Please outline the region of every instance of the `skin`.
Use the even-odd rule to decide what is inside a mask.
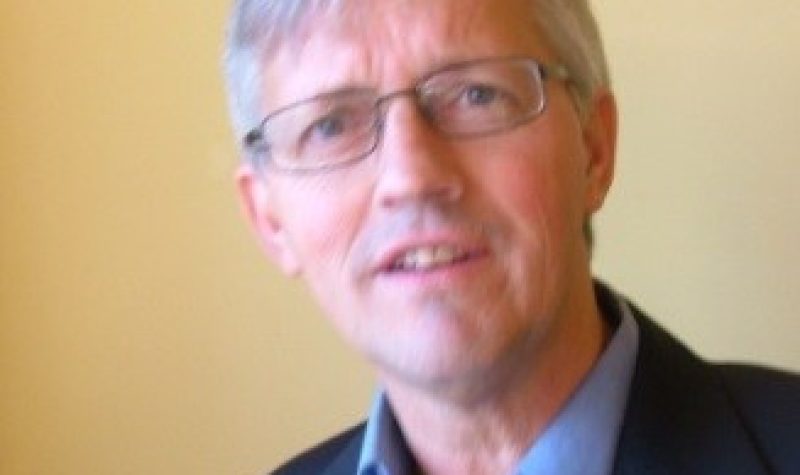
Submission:
[[[256,171],[244,163],[236,174],[243,205],[266,253],[286,274],[303,278],[343,337],[373,364],[421,470],[431,474],[508,473],[571,394],[602,351],[607,332],[595,302],[581,223],[601,206],[613,176],[617,112],[610,92],[597,91],[588,119],[581,123],[563,82],[546,81],[547,108],[540,118],[509,131],[478,139],[453,141],[430,127],[409,98],[395,99],[387,109],[385,131],[377,151],[356,165],[326,173],[300,176]],[[265,68],[265,112],[315,94],[350,86],[372,86],[385,93],[411,86],[417,78],[450,62],[489,56],[531,56],[546,64],[558,62],[535,28],[529,0],[384,0],[359,3],[337,16],[311,18],[307,34],[282,46]],[[444,243],[474,252],[474,258],[429,272],[389,272],[381,265],[404,248]]]

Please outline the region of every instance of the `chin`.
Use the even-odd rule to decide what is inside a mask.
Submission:
[[[442,339],[425,339],[425,343],[416,340],[413,345],[398,347],[396,341],[391,348],[384,347],[370,357],[382,381],[390,386],[403,386],[407,389],[414,389],[432,393],[448,394],[459,393],[471,393],[481,389],[486,385],[487,375],[496,373],[495,368],[503,359],[501,351],[492,352],[475,345],[475,342],[457,341]]]

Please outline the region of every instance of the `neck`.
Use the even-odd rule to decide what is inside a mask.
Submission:
[[[571,296],[567,301],[583,303],[564,313],[549,333],[546,344],[532,345],[509,359],[514,363],[485,378],[472,388],[459,387],[457,391],[432,391],[405,384],[386,375],[382,378],[389,399],[409,447],[423,472],[430,475],[512,473],[515,466],[558,413],[599,358],[608,337],[608,330],[597,307],[590,282],[581,296]]]

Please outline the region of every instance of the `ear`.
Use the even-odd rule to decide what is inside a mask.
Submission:
[[[301,268],[299,261],[277,211],[276,205],[264,177],[249,164],[241,164],[237,169],[235,176],[241,205],[246,217],[257,235],[265,254],[279,266],[284,273],[290,276],[295,276],[299,275]]]
[[[586,172],[587,184],[585,199],[585,211],[587,218],[601,207],[613,180],[616,156],[617,126],[617,112],[616,101],[610,91],[602,90],[596,94],[591,105],[590,114],[584,126],[584,139],[588,154],[588,159]]]

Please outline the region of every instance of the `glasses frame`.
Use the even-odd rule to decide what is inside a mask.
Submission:
[[[566,67],[560,63],[546,64],[534,58],[522,56],[500,56],[498,57],[485,57],[452,63],[425,74],[415,81],[414,86],[385,93],[374,98],[375,121],[372,125],[374,137],[370,146],[362,153],[348,159],[317,167],[302,167],[292,168],[278,166],[275,161],[268,158],[270,147],[264,139],[264,128],[268,122],[276,116],[286,111],[310,102],[345,93],[355,93],[360,91],[374,93],[376,89],[368,87],[353,87],[317,94],[280,107],[268,114],[242,138],[243,149],[250,152],[252,161],[261,168],[269,165],[271,170],[286,174],[315,174],[346,167],[362,160],[373,153],[377,148],[383,135],[386,104],[399,97],[412,96],[419,110],[427,120],[429,124],[446,137],[461,139],[478,138],[505,132],[540,117],[546,109],[548,102],[544,84],[549,80],[570,81],[570,75]],[[542,91],[541,105],[515,120],[502,126],[476,132],[455,133],[442,130],[432,118],[420,99],[424,94],[424,85],[434,77],[447,72],[487,63],[514,61],[526,64],[536,71]]]

